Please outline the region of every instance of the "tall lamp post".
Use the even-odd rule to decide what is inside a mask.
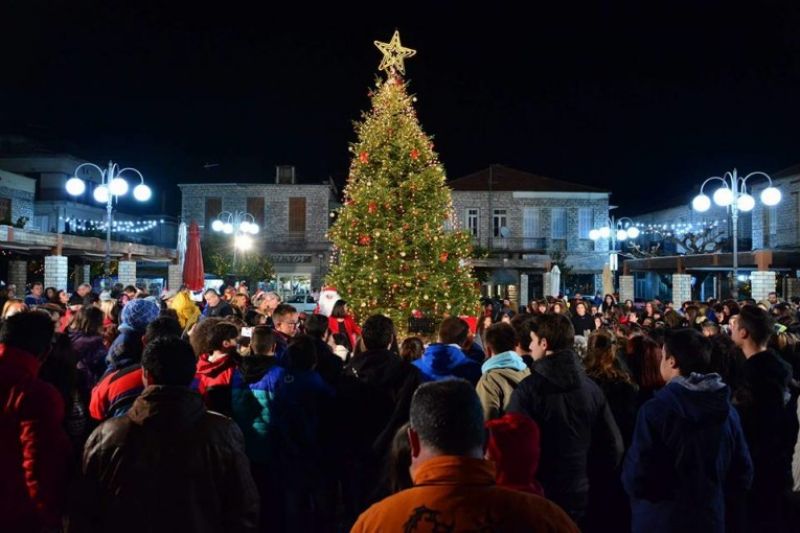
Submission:
[[[131,173],[139,178],[140,183],[133,188],[133,196],[137,201],[144,202],[148,201],[152,195],[150,187],[145,184],[143,176],[137,169],[129,167],[122,168],[117,164],[109,161],[108,167],[104,169],[93,163],[84,163],[75,168],[74,175],[65,184],[66,191],[73,196],[80,196],[86,191],[86,184],[84,180],[78,177],[79,172],[83,167],[88,167],[97,171],[101,177],[101,184],[94,188],[93,195],[96,202],[106,204],[106,241],[104,263],[104,284],[110,279],[110,258],[111,236],[113,221],[113,204],[118,198],[127,194],[129,190],[129,184],[124,178],[124,173]]]
[[[780,190],[773,186],[772,177],[761,171],[752,172],[744,177],[737,176],[737,169],[727,172],[721,177],[716,176],[708,178],[701,184],[700,193],[692,200],[692,206],[695,211],[706,212],[711,206],[711,200],[704,192],[704,187],[710,182],[719,180],[723,184],[713,193],[712,197],[715,204],[721,207],[726,207],[731,217],[732,229],[732,246],[733,247],[731,297],[738,300],[738,219],[739,211],[748,212],[752,210],[756,204],[754,197],[748,193],[747,182],[753,176],[763,176],[770,185],[762,191],[760,195],[761,202],[767,206],[774,206],[780,203],[782,196]]]
[[[607,218],[605,224],[601,227],[590,230],[589,234],[589,238],[594,241],[601,239],[611,239],[611,251],[609,257],[609,266],[611,271],[616,271],[618,267],[617,242],[622,242],[630,239],[634,239],[638,238],[641,232],[634,221],[627,217],[623,217],[616,219],[612,216]]]
[[[252,248],[253,242],[252,235],[257,235],[260,229],[253,215],[243,211],[224,211],[212,222],[211,227],[213,231],[230,235],[234,235],[233,271],[236,272],[237,254],[238,251],[246,251]]]

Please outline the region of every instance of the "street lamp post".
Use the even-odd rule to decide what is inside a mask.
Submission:
[[[236,274],[237,253],[239,250],[244,251],[248,250],[253,246],[253,241],[251,235],[256,235],[260,229],[253,215],[243,211],[224,211],[212,222],[211,227],[213,231],[230,235],[234,235],[234,248],[232,268]]]
[[[754,171],[744,177],[737,176],[737,170],[733,169],[720,177],[716,176],[708,178],[701,184],[700,193],[692,200],[692,206],[695,211],[706,212],[711,206],[711,200],[704,192],[705,185],[712,181],[721,181],[722,185],[715,191],[712,196],[714,203],[721,207],[726,207],[731,217],[732,229],[732,247],[733,251],[732,266],[733,279],[731,286],[731,295],[734,300],[738,299],[738,211],[749,212],[756,206],[756,200],[748,193],[747,182],[751,177],[761,176],[767,179],[769,186],[762,191],[760,195],[761,202],[767,206],[775,206],[780,202],[782,196],[780,190],[774,187],[771,177],[762,171]]]
[[[152,194],[150,187],[145,184],[143,176],[137,169],[129,167],[122,168],[117,164],[109,161],[108,167],[104,169],[93,163],[86,162],[76,167],[73,177],[67,180],[65,187],[69,195],[76,196],[82,195],[86,189],[85,181],[77,176],[79,172],[84,166],[94,169],[101,175],[101,184],[93,190],[93,196],[97,203],[106,203],[106,241],[104,263],[104,284],[110,279],[110,260],[111,234],[113,222],[113,202],[121,196],[126,195],[129,190],[129,185],[122,174],[133,173],[140,179],[140,183],[133,188],[133,196],[137,201],[146,202],[151,198]]]
[[[623,217],[616,219],[612,216],[607,218],[604,226],[590,230],[589,234],[589,238],[594,241],[601,239],[611,239],[611,252],[609,256],[609,266],[612,271],[617,271],[618,262],[616,245],[618,241],[622,242],[629,239],[636,239],[642,233],[633,220],[627,217]]]

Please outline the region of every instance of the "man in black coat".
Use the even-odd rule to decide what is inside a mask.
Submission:
[[[791,367],[778,355],[766,347],[774,331],[774,323],[768,312],[754,305],[745,305],[730,321],[732,339],[745,355],[742,380],[733,397],[733,402],[739,412],[754,467],[754,475],[752,487],[748,500],[748,514],[751,531],[787,531],[785,512],[785,500],[792,487],[792,475],[791,466],[793,449],[797,434],[797,420],[794,415],[796,406],[791,403],[789,385],[792,376]]]
[[[419,370],[389,350],[395,335],[394,323],[385,316],[375,315],[368,318],[362,326],[362,353],[357,353],[345,368],[337,390],[342,421],[342,436],[346,467],[346,493],[348,518],[353,520],[375,500],[375,491],[386,456],[395,433],[409,418],[411,399],[421,380]]]
[[[569,319],[562,315],[547,314],[536,318],[531,324],[531,354],[534,360],[531,375],[523,380],[514,391],[507,411],[524,413],[536,421],[541,429],[541,454],[538,478],[545,490],[547,497],[559,505],[580,525],[588,504],[589,470],[607,479],[614,474],[623,454],[622,438],[602,391],[585,373],[573,349],[574,329]]]

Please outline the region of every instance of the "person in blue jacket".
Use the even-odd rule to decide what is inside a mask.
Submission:
[[[436,381],[447,378],[453,377],[465,379],[475,386],[481,376],[481,368],[480,364],[466,355],[462,349],[468,337],[469,327],[466,321],[456,317],[448,317],[443,320],[439,330],[439,342],[430,344],[423,353],[422,357],[411,363],[419,369],[423,381]]]
[[[624,487],[631,500],[633,532],[687,532],[722,533],[726,531],[726,515],[731,516],[742,507],[734,506],[726,510],[726,500],[741,498],[753,481],[753,466],[738,414],[731,404],[729,388],[716,373],[706,373],[710,363],[711,342],[694,329],[682,329],[668,332],[662,352],[661,373],[667,384],[642,406],[638,414],[631,447],[625,457],[622,478]],[[735,526],[742,520],[732,519],[728,526]]]

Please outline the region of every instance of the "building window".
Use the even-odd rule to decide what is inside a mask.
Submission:
[[[589,232],[591,231],[593,224],[593,212],[592,208],[579,208],[579,239],[589,239]]]
[[[471,208],[466,210],[466,216],[467,228],[471,235],[477,238],[479,235],[479,209],[475,208]]]
[[[289,200],[289,232],[293,234],[304,234],[306,230],[306,197],[291,197]]]
[[[551,211],[551,237],[554,239],[567,239],[567,210],[564,208],[553,208]]]
[[[206,231],[210,231],[213,220],[218,217],[222,210],[222,202],[221,198],[215,197],[207,197],[205,200],[205,217],[204,222]]]
[[[500,237],[500,229],[507,226],[507,209],[493,209],[493,237]]]
[[[265,211],[265,201],[264,197],[248,197],[246,205],[247,212],[251,214],[254,218],[255,223],[261,228],[264,229]]]
[[[7,222],[12,223],[15,222],[11,220],[11,199],[7,198],[0,198],[0,222]]]
[[[523,210],[523,238],[527,239],[540,238],[542,237],[541,224],[541,212],[539,208],[529,207],[525,207]]]

